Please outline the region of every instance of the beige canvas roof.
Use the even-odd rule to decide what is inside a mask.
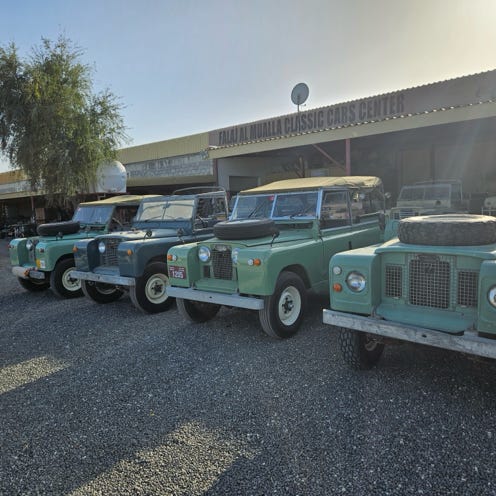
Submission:
[[[79,205],[103,205],[114,204],[135,203],[139,203],[142,199],[147,198],[157,197],[161,195],[119,195],[116,196],[90,202],[84,202]]]
[[[249,194],[262,193],[308,189],[313,189],[327,187],[337,187],[341,186],[359,188],[370,188],[382,185],[381,178],[373,176],[340,176],[338,177],[315,177],[292,179],[283,180],[274,182],[261,186],[240,192],[240,194]]]

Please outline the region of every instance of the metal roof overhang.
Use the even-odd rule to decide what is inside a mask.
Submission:
[[[214,175],[200,175],[196,176],[178,176],[170,177],[172,176],[162,177],[131,177],[127,179],[127,187],[149,186],[160,185],[167,185],[190,184],[206,182],[214,182],[215,178]]]
[[[271,151],[326,142],[376,135],[405,130],[409,130],[432,126],[455,123],[492,117],[496,117],[496,102],[491,101],[466,106],[427,112],[419,114],[393,118],[350,126],[279,138],[275,138],[237,145],[215,148],[209,147],[209,158],[217,159]]]

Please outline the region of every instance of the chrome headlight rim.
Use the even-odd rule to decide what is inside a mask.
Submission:
[[[33,241],[30,239],[29,238],[26,242],[26,248],[28,251],[32,251],[34,247],[35,246]]]
[[[198,257],[201,262],[207,262],[210,260],[211,254],[210,249],[206,246],[203,245],[199,247],[198,252]]]
[[[365,276],[361,273],[357,271],[352,271],[347,274],[346,279],[346,284],[349,289],[355,293],[360,293],[364,291],[366,287],[366,280]]]
[[[106,250],[105,242],[101,241],[98,244],[98,250],[100,254],[104,254]]]
[[[487,295],[489,303],[490,303],[492,307],[496,308],[496,286],[494,286],[490,288]]]

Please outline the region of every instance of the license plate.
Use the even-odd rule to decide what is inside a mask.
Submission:
[[[45,273],[43,272],[32,270],[29,273],[29,277],[33,279],[44,280],[45,278]]]
[[[185,267],[175,266],[169,266],[169,276],[172,278],[182,279],[186,279],[186,269]]]

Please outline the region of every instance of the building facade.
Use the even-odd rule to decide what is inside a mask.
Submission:
[[[441,179],[460,179],[471,200],[471,211],[479,212],[484,196],[496,194],[496,70],[303,111],[175,139],[121,149],[118,158],[126,167],[128,192],[167,194],[178,188],[197,185],[221,185],[233,195],[241,190],[283,178],[322,175],[376,175],[382,178],[386,189],[395,197],[402,185],[418,181]],[[37,221],[48,221],[43,196],[32,194],[26,181],[16,172],[0,173],[0,207],[4,222],[35,216]]]

